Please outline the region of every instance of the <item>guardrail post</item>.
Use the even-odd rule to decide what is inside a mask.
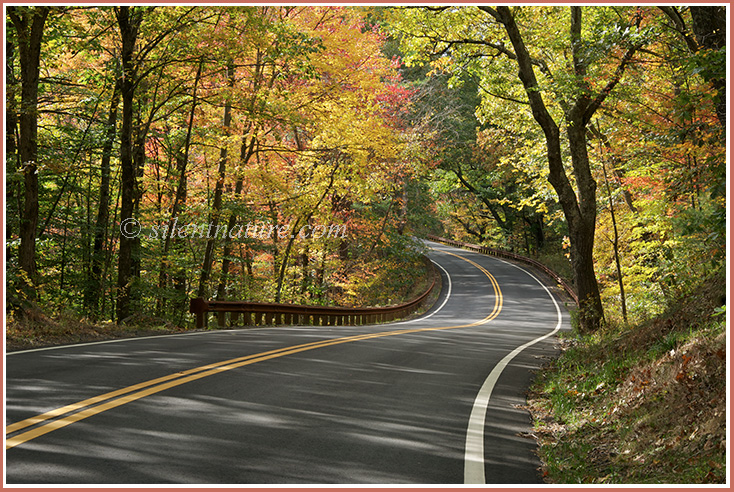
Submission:
[[[196,328],[198,329],[206,327],[206,313],[209,309],[209,303],[202,298],[194,298],[190,300],[189,312],[196,315]]]

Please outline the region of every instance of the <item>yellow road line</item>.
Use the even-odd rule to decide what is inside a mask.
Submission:
[[[144,388],[192,374],[224,365],[270,354],[280,352],[287,349],[283,348],[228,360],[215,363],[172,374],[134,385],[97,396],[44,413],[12,424],[6,427],[6,435],[55,417],[77,410],[87,407],[96,403]],[[323,341],[294,346],[289,348],[307,347],[323,343]]]
[[[431,331],[436,331],[470,327],[485,324],[498,316],[502,308],[503,298],[498,282],[490,272],[471,260],[449,252],[443,252],[468,262],[480,270],[489,278],[495,293],[495,302],[492,312],[482,320],[468,324],[429,328],[408,329],[353,336],[308,343],[259,353],[206,365],[165,376],[107,393],[72,404],[17,422],[6,427],[6,436],[20,430],[75,411],[77,412],[6,439],[6,450],[76,422],[153,394],[193,381],[255,363],[319,348],[358,341],[391,336]],[[95,406],[90,406],[100,402],[105,402]]]

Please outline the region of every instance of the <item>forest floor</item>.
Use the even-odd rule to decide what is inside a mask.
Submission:
[[[64,315],[52,318],[46,315],[40,309],[25,309],[20,319],[10,319],[6,316],[6,352],[61,345],[92,342],[116,339],[181,333],[193,330],[185,327],[180,327],[154,319],[141,319],[126,325],[120,325],[110,322],[105,323],[93,322],[70,315]]]
[[[592,335],[568,334],[561,338],[562,355],[539,374],[528,396],[528,406],[534,420],[534,437],[538,440],[544,480],[550,483],[726,483],[727,356],[725,277],[707,280],[698,290],[682,299],[663,316],[634,327],[609,326]]]

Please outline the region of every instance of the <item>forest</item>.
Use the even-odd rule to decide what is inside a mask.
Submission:
[[[5,158],[6,298],[10,319],[20,319],[32,306],[47,315],[96,322],[192,325],[187,310],[190,297],[343,306],[390,305],[413,295],[415,279],[424,275],[420,238],[433,233],[536,257],[571,281],[582,300],[576,319],[580,330],[591,333],[606,322],[633,323],[658,315],[703,279],[722,275],[726,260],[726,21],[724,7],[568,6],[506,7],[154,6],[95,7],[13,6],[6,8],[6,153]]]

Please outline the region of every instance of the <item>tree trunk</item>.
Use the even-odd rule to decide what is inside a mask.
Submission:
[[[204,60],[201,57],[198,67],[193,86],[191,109],[190,109],[188,125],[182,152],[177,151],[177,170],[179,179],[174,200],[170,219],[171,223],[175,223],[178,219],[181,208],[185,205],[187,197],[187,166],[189,158],[192,132],[196,108],[198,104],[197,93],[198,86],[201,78]],[[166,234],[160,268],[159,277],[159,288],[163,291],[167,286],[167,280],[169,276],[170,266],[168,259],[170,249],[175,241],[173,230]],[[185,291],[186,282],[185,273],[177,272],[175,285],[178,291]]]
[[[21,75],[21,105],[19,117],[19,134],[18,151],[24,178],[24,199],[23,212],[20,218],[20,233],[19,266],[26,273],[22,282],[24,290],[29,299],[37,299],[36,286],[37,282],[36,251],[35,247],[39,208],[38,197],[38,147],[37,142],[38,94],[41,46],[45,23],[51,8],[45,7],[8,7],[7,12],[17,33]]]
[[[227,232],[224,237],[223,254],[220,279],[218,286],[216,300],[225,300],[229,270],[231,262],[230,257],[232,253],[232,245],[229,233],[236,225],[238,215],[236,213],[232,213],[228,221]],[[243,178],[238,178],[235,184],[235,198],[240,197],[243,187]]]
[[[619,236],[611,187],[609,181],[603,156],[602,155],[601,163],[607,191],[611,217],[613,228],[613,239],[612,243],[618,279],[618,284],[620,289],[621,305],[621,309],[624,323],[627,324],[628,319],[625,290],[624,287],[624,280],[622,272],[621,261],[619,247]]]
[[[537,255],[544,247],[545,239],[543,217],[541,214],[533,213],[528,217],[523,211],[522,219],[525,223],[533,239],[535,249]]]
[[[544,132],[549,170],[549,180],[557,194],[568,224],[571,243],[571,260],[580,303],[579,316],[580,330],[586,332],[594,331],[602,324],[603,312],[593,261],[593,252],[596,212],[595,183],[591,175],[586,147],[586,124],[592,102],[585,95],[576,103],[568,116],[568,140],[571,148],[572,164],[579,193],[578,197],[564,169],[559,128],[544,103],[529,53],[509,7],[498,7],[493,16],[503,24],[514,49],[519,70],[519,77],[525,89],[534,118]],[[580,34],[580,10],[572,10],[572,37]],[[574,64],[577,71],[583,68],[578,62],[574,52]]]
[[[210,230],[216,232],[220,219],[222,204],[222,199],[228,156],[228,149],[226,144],[221,147],[217,177],[210,219]],[[213,263],[213,255],[216,238],[210,234],[207,238],[207,242],[199,282],[197,293],[197,297],[207,297],[207,292],[208,282],[210,277]],[[231,102],[228,97],[225,102],[223,120],[223,125],[225,132],[225,139],[229,138],[229,129],[231,125]],[[227,66],[227,74],[228,86],[230,89],[234,87],[235,80],[234,75],[234,62],[230,60]]]
[[[15,55],[15,46],[10,39],[6,39],[6,144],[5,148],[6,156],[6,182],[7,216],[16,212],[21,219],[21,208],[19,207],[14,211],[12,207],[16,205],[22,194],[16,188],[16,183],[7,181],[7,177],[21,169],[17,147],[18,118],[17,111],[17,87],[18,83],[14,75],[13,62]],[[13,236],[13,229],[9,220],[6,223],[6,263],[11,259],[12,249],[9,245]]]
[[[238,217],[233,211],[229,218],[225,236],[224,238],[223,255],[220,279],[217,291],[217,300],[224,300],[226,297],[226,292],[229,269],[231,261],[230,256],[232,253],[232,247],[230,233],[236,225]],[[251,136],[249,142],[245,136],[241,145],[240,152],[240,164],[243,170],[255,152],[257,141],[255,136]],[[243,188],[243,179],[238,176],[235,186],[235,198],[239,197]]]
[[[134,52],[138,31],[142,21],[142,12],[132,7],[118,7],[116,11],[122,42],[121,53],[122,72],[121,95],[123,105],[122,110],[122,122],[120,136],[121,196],[120,219],[121,229],[118,265],[117,322],[120,323],[130,316],[130,300],[131,284],[134,279],[132,273],[133,261],[132,254],[136,236],[128,233],[134,232],[133,219],[134,204],[137,186],[137,179],[133,156],[133,107],[135,92],[136,69],[134,57]]]
[[[310,249],[307,244],[302,251],[300,255],[301,271],[301,284],[300,291],[301,295],[305,295],[312,284],[312,280],[309,271]]]
[[[566,128],[571,152],[571,157],[579,198],[578,207],[571,204],[562,204],[565,216],[574,218],[568,221],[571,244],[571,259],[580,303],[579,318],[581,327],[586,331],[596,330],[603,319],[603,309],[594,267],[593,251],[594,247],[596,216],[596,183],[591,174],[587,150],[586,129],[580,118],[572,118]]]
[[[100,165],[100,179],[98,211],[94,231],[94,238],[89,281],[89,286],[86,297],[86,307],[91,310],[92,315],[96,317],[104,267],[104,248],[107,237],[107,231],[109,218],[110,198],[111,157],[116,133],[117,117],[122,79],[118,77],[113,90],[107,122],[107,127]]]

